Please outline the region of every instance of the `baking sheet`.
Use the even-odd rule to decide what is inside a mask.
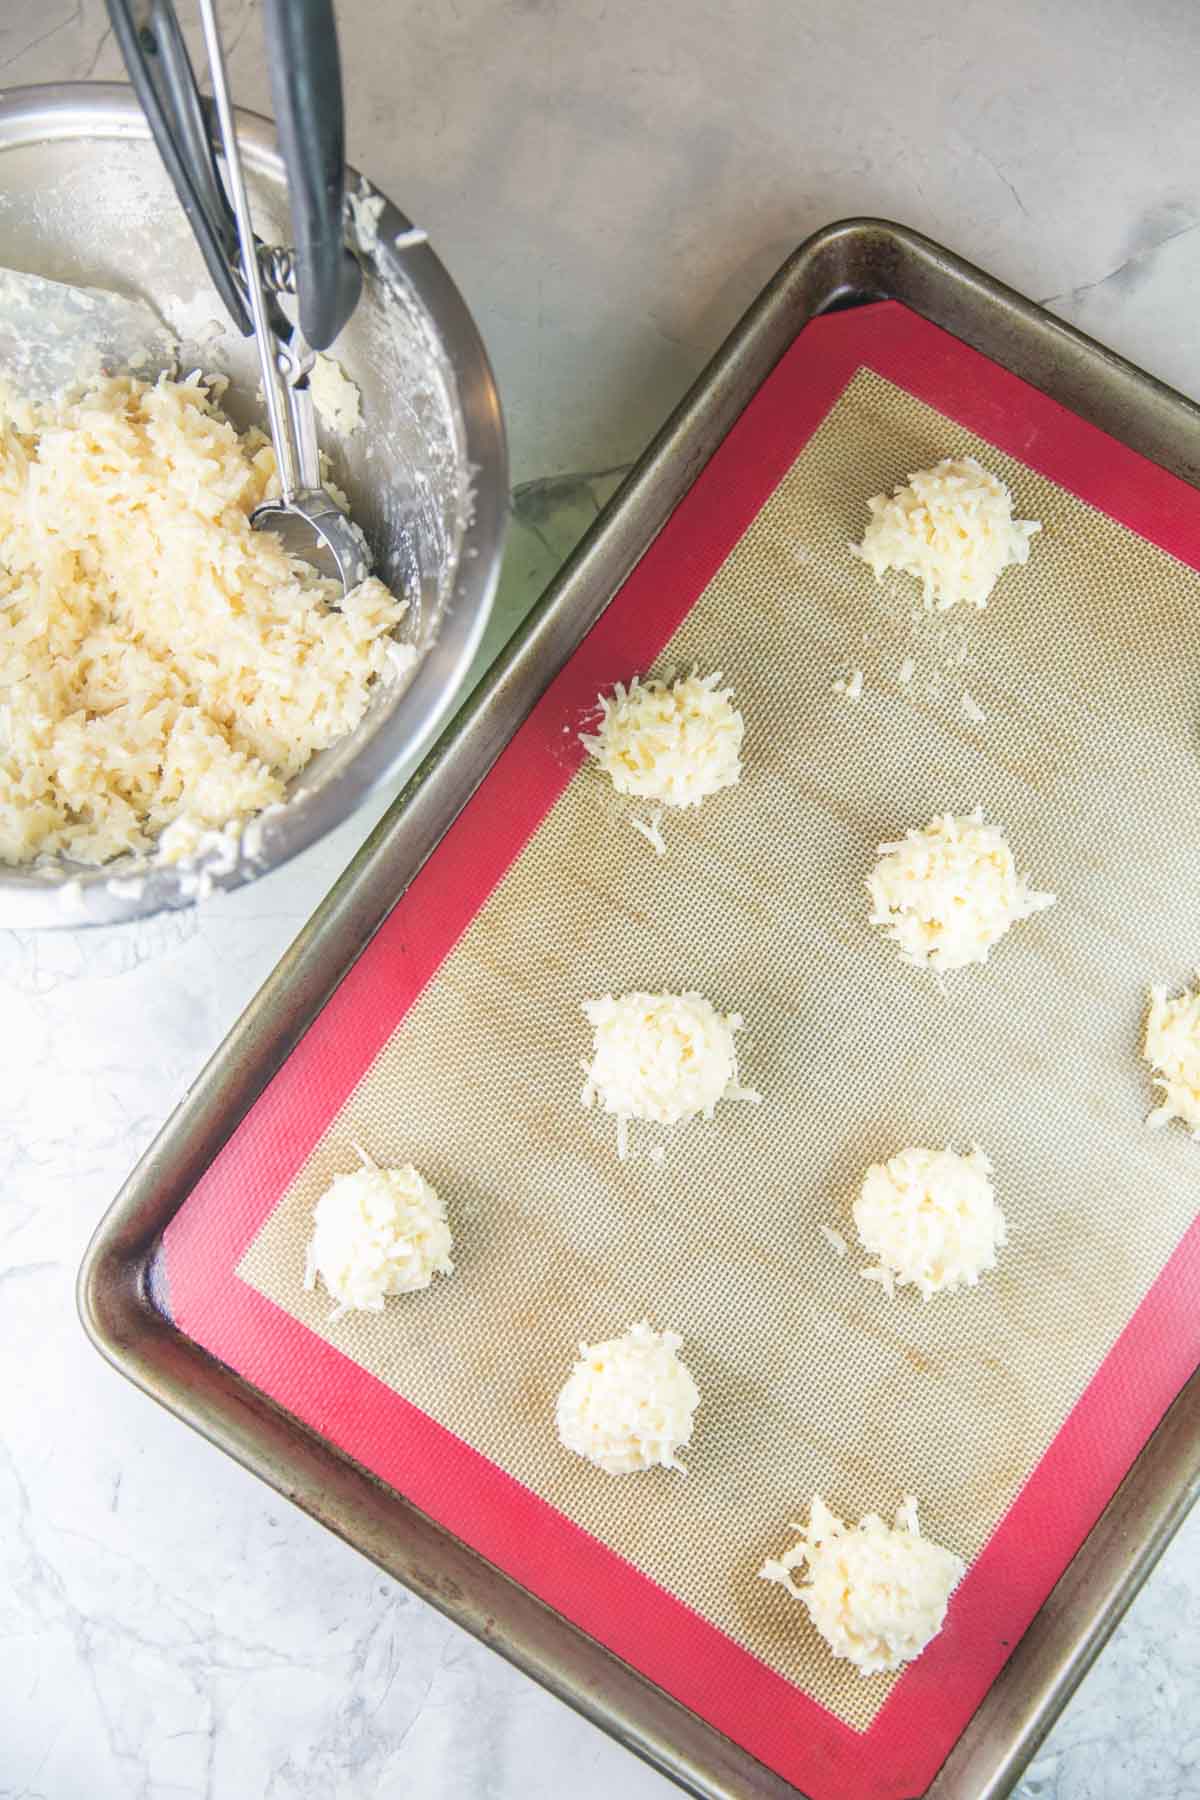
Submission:
[[[183,1327],[708,1718],[816,1794],[911,1793],[924,1784],[1194,1360],[1195,1264],[1175,1258],[1022,1501],[976,1561],[939,1640],[876,1713],[883,1684],[843,1680],[788,1599],[751,1578],[813,1486],[848,1513],[919,1491],[928,1530],[972,1556],[1183,1230],[1196,1147],[1140,1127],[1149,1091],[1135,1056],[1143,984],[1191,951],[1169,888],[1194,883],[1186,628],[1196,577],[1041,477],[1099,439],[1032,396],[1026,469],[987,455],[1046,529],[1038,587],[1006,587],[970,632],[913,630],[902,594],[882,595],[845,552],[867,494],[970,438],[867,372],[839,402],[858,409],[852,466],[838,467],[837,409],[791,471],[823,381],[838,395],[849,342],[893,343],[907,369],[981,363],[933,329],[885,308],[817,325],[764,392],[630,583],[168,1233],[173,1295]],[[667,614],[685,620],[666,660],[713,656],[737,682],[749,723],[746,783],[673,828],[664,866],[622,822],[588,770],[568,780],[585,681],[625,676]],[[692,982],[748,1015],[746,1073],[768,1100],[672,1138],[666,1166],[616,1164],[610,1124],[578,1112],[576,1059],[587,1047],[577,999],[604,986]],[[401,1356],[326,1326],[326,1305],[298,1293],[304,1201],[352,1158],[337,1116],[356,1081],[363,1110],[353,1129],[379,1157],[413,1155],[448,1193],[461,1272],[400,1312]],[[841,1220],[864,1162],[909,1140],[977,1136],[996,1160],[1014,1244],[979,1293],[892,1306],[826,1251],[814,1223]],[[868,931],[859,885],[880,836],[979,799],[1005,821],[1023,864],[1065,898],[939,996]],[[576,1336],[618,1330],[651,1306],[646,1273],[682,1330],[705,1397],[687,1483],[648,1476],[613,1515],[611,1481],[555,1449],[550,1412]],[[690,539],[721,530],[776,463],[785,483],[711,582]],[[1158,513],[1121,487],[1135,459],[1111,443],[1086,479],[1157,530]],[[993,369],[968,406],[985,420],[999,390],[995,435],[1014,440],[1013,381]],[[447,961],[447,946],[529,827],[534,837]],[[867,694],[856,708],[828,692],[833,673],[853,661],[867,670]],[[980,727],[960,711],[966,683],[989,717]],[[619,1532],[620,1554],[606,1563],[591,1547]],[[804,480],[803,458],[828,453],[830,468]],[[895,680],[907,653],[919,662],[912,689]],[[653,1568],[643,1590],[625,1581],[629,1566]],[[759,787],[753,825],[734,816]],[[545,793],[565,789],[538,830]],[[245,1279],[225,1285],[231,1248]],[[520,1467],[508,1489],[487,1471]]]
[[[983,1545],[1194,1216],[1197,1147],[1143,1130],[1150,1092],[1136,1052],[1146,982],[1183,979],[1193,952],[1200,786],[1191,720],[1197,667],[1186,624],[1200,609],[1200,577],[867,369],[859,373],[667,647],[660,666],[725,670],[748,720],[743,784],[665,827],[671,851],[661,861],[631,830],[590,765],[580,771],[328,1130],[239,1266],[244,1279],[606,1543],[854,1727],[868,1726],[893,1685],[833,1661],[801,1608],[754,1576],[815,1490],[854,1518],[917,1493],[927,1533],[969,1558]],[[1006,826],[1022,866],[1061,898],[1051,913],[1017,928],[986,967],[936,982],[907,968],[867,924],[864,881],[876,845],[935,813],[982,805]],[[712,1125],[633,1133],[643,1155],[618,1163],[612,1121],[580,1110],[578,1060],[589,1048],[580,999],[607,991],[689,987],[746,1016],[742,1077],[765,1095],[761,1109],[724,1105]],[[924,1303],[910,1290],[891,1302],[823,1244],[819,1221],[853,1235],[848,1208],[865,1165],[910,1143],[982,1144],[993,1160],[1011,1243],[979,1290]],[[862,528],[865,498],[946,454],[976,454],[1013,486],[1020,515],[1044,521],[1027,569],[1005,574],[989,611],[970,620],[912,620],[913,587],[894,577],[883,597],[846,547]],[[459,1273],[427,1295],[331,1326],[328,1297],[299,1287],[313,1204],[336,1172],[353,1167],[355,1139],[383,1162],[414,1159],[448,1200]],[[703,1397],[687,1477],[616,1481],[562,1452],[552,1407],[579,1338],[609,1337],[643,1316],[681,1331]],[[841,664],[867,667],[864,699],[856,705],[830,692]],[[964,691],[987,713],[985,724],[965,718]],[[661,1168],[643,1152],[655,1139],[669,1147]],[[910,688],[897,679],[907,656],[919,664]]]

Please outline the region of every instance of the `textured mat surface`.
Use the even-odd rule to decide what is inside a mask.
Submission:
[[[1195,1214],[1200,1146],[1143,1128],[1151,1091],[1137,1052],[1147,983],[1185,981],[1195,954],[1199,575],[1110,514],[1117,512],[1187,555],[1200,499],[900,308],[884,307],[810,326],[171,1231],[169,1272],[181,1323],[465,1536],[517,1536],[518,1489],[555,1539],[539,1592],[815,1795],[907,1793],[924,1784],[1196,1356],[1197,1247],[1180,1248]],[[974,1562],[941,1640],[898,1682],[834,1663],[798,1605],[754,1576],[816,1490],[847,1517],[918,1494],[926,1531]],[[1007,830],[1020,866],[1060,901],[940,990],[868,927],[864,879],[880,840],[980,803]],[[617,1161],[614,1122],[579,1108],[585,996],[684,985],[744,1014],[743,1076],[765,1099],[671,1133],[635,1129],[632,1160]],[[1011,1243],[978,1290],[923,1303],[907,1290],[891,1302],[823,1243],[819,1222],[853,1236],[848,1209],[865,1165],[909,1143],[980,1143],[992,1158]],[[723,668],[747,720],[743,784],[665,825],[670,854],[658,860],[575,744],[598,684],[649,668]],[[1044,522],[1027,568],[1006,572],[984,614],[924,616],[913,584],[892,576],[881,590],[849,553],[871,495],[944,455],[970,452],[1011,484],[1020,514]],[[300,1286],[313,1204],[334,1173],[354,1166],[353,1139],[382,1161],[415,1160],[446,1197],[458,1274],[375,1315],[329,1323],[329,1300]],[[686,1477],[608,1478],[557,1446],[552,1404],[581,1338],[610,1336],[644,1315],[680,1331],[703,1397]],[[570,1570],[582,1548],[612,1556],[608,1604],[574,1594]],[[629,1607],[659,1621],[664,1661],[621,1640]],[[709,1704],[685,1664],[716,1656]],[[857,704],[830,690],[853,667],[865,675]],[[480,1458],[511,1481],[480,1486]],[[783,1696],[816,1704],[777,1720]],[[851,1777],[866,1732],[870,1772]]]

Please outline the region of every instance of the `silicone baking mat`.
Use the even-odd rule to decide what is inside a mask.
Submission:
[[[1200,1353],[1199,1146],[1143,1127],[1152,1094],[1138,1052],[1147,984],[1186,981],[1196,954],[1200,496],[900,306],[891,302],[809,324],[167,1232],[170,1305],[180,1327],[815,1800],[899,1800],[923,1789]],[[971,1562],[941,1637],[900,1676],[865,1679],[830,1657],[798,1604],[754,1575],[816,1491],[846,1517],[919,1495],[924,1529]],[[980,806],[1006,827],[1021,866],[1060,900],[942,991],[867,926],[864,880],[877,844],[934,814]],[[909,1143],[978,1143],[992,1156],[1012,1242],[978,1290],[923,1303],[905,1290],[892,1303],[824,1245],[818,1223],[843,1229],[863,1166]],[[585,996],[684,985],[746,1015],[742,1075],[765,1099],[668,1135],[634,1128],[635,1156],[617,1161],[614,1122],[579,1108]],[[724,669],[748,721],[742,784],[666,824],[669,854],[658,860],[577,745],[598,691],[619,678],[692,665]],[[943,455],[974,453],[1012,485],[1020,515],[1043,521],[1027,568],[1007,572],[983,615],[926,617],[900,577],[879,588],[849,553],[871,495]],[[330,1301],[300,1285],[312,1205],[334,1173],[355,1166],[354,1140],[382,1161],[415,1160],[448,1200],[458,1273],[373,1315],[330,1323]],[[557,1446],[552,1407],[580,1339],[613,1335],[644,1315],[681,1331],[703,1397],[685,1479],[663,1471],[617,1482]],[[832,690],[855,667],[865,676],[858,702]]]

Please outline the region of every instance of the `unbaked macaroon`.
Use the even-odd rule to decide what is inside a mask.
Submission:
[[[644,1320],[621,1337],[590,1346],[580,1343],[580,1356],[558,1397],[556,1415],[559,1438],[565,1447],[615,1476],[659,1466],[684,1471],[676,1453],[691,1440],[693,1416],[701,1398],[693,1377],[678,1355],[683,1339],[673,1331],[656,1331]]]
[[[664,680],[635,678],[627,688],[619,682],[611,694],[597,698],[602,717],[595,733],[580,733],[580,741],[619,793],[648,803],[653,810],[650,820],[631,820],[661,855],[666,851],[660,828],[661,808],[691,808],[740,780],[744,720],[732,703],[733,688],[721,687],[722,675],[718,672],[701,677],[694,668],[690,674]]]
[[[867,501],[871,517],[861,545],[851,547],[880,580],[889,568],[912,576],[921,582],[924,607],[943,611],[961,602],[984,608],[1003,569],[1027,562],[1031,537],[1041,529],[1040,522],[1014,519],[1012,497],[1007,486],[972,457],[942,460],[935,467],[914,473],[890,495],[880,494]]]
[[[1154,1085],[1161,1090],[1161,1102],[1148,1114],[1147,1125],[1158,1129],[1173,1120],[1180,1120],[1192,1137],[1200,1140],[1200,986],[1188,989],[1173,997],[1163,985],[1151,988],[1143,1048],[1145,1058],[1154,1070]]]
[[[635,992],[616,997],[609,995],[582,1003],[594,1035],[592,1059],[582,1064],[587,1077],[580,1099],[586,1108],[598,1103],[618,1120],[618,1153],[623,1159],[628,1153],[628,1124],[632,1119],[674,1125],[702,1115],[711,1118],[718,1101],[724,1098],[759,1101],[759,1094],[740,1085],[734,1039],[743,1022],[739,1014],[721,1015],[702,994],[690,990],[680,994]]]
[[[381,1312],[387,1297],[429,1288],[435,1274],[452,1275],[452,1236],[441,1197],[412,1165],[380,1169],[360,1150],[363,1167],[352,1173],[337,1176],[315,1205],[313,1233],[306,1252],[305,1288],[312,1291],[319,1280],[335,1303],[334,1322],[354,1310]]]
[[[819,1496],[813,1496],[808,1527],[795,1525],[802,1538],[780,1558],[764,1561],[759,1576],[783,1586],[805,1605],[812,1621],[836,1657],[851,1661],[863,1676],[895,1669],[919,1655],[943,1625],[950,1595],[966,1570],[961,1558],[920,1535],[916,1499],[906,1495],[891,1528],[876,1514],[867,1514],[856,1528],[846,1525],[833,1514]],[[796,1568],[804,1569],[803,1584],[792,1579]]]
[[[896,1286],[915,1285],[926,1300],[934,1294],[976,1285],[981,1275],[995,1267],[997,1251],[1007,1242],[1006,1225],[992,1186],[992,1165],[978,1146],[964,1156],[951,1149],[911,1147],[868,1169],[852,1211],[862,1247],[877,1260],[877,1266],[863,1271],[864,1277],[879,1282],[891,1298]]]
[[[985,823],[982,807],[968,815],[937,815],[925,830],[909,830],[902,840],[880,845],[877,862],[866,880],[871,902],[870,921],[897,943],[905,963],[942,973],[985,961],[991,949],[1013,925],[1055,904],[1055,895],[1034,890],[1018,870],[1002,829]]]

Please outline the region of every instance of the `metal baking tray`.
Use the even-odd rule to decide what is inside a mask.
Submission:
[[[832,226],[801,245],[765,290],[629,476],[521,630],[297,939],[129,1179],[96,1233],[80,1273],[80,1313],[96,1346],[133,1381],[366,1554],[696,1794],[760,1799],[797,1792],[739,1747],[692,1714],[186,1338],[154,1303],[152,1268],[163,1231],[407,887],[531,708],[600,614],[797,333],[817,314],[881,299],[897,299],[1163,467],[1198,486],[1200,409],[928,240],[891,224],[863,219]],[[1007,1792],[1128,1604],[1200,1490],[1200,1372],[1184,1388],[1017,1648],[928,1791],[929,1800],[978,1800]]]

